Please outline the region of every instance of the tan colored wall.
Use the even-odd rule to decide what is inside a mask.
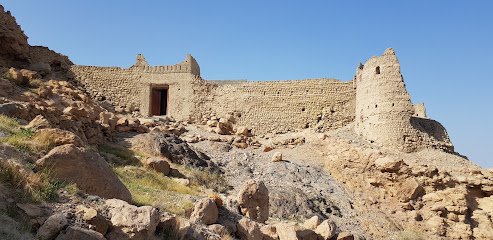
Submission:
[[[234,113],[242,116],[237,118],[237,125],[251,127],[254,134],[263,134],[269,132],[280,133],[310,127],[317,127],[321,129],[338,128],[354,120],[354,104],[355,90],[352,82],[345,82],[334,79],[305,79],[307,80],[250,82],[240,85],[226,85],[217,87],[213,92],[214,100],[207,104],[207,109],[219,115]]]
[[[118,67],[72,66],[71,71],[73,80],[85,89],[92,96],[100,101],[104,101],[115,107],[116,111],[129,112],[138,111],[145,116],[150,116],[150,92],[152,87],[168,87],[169,98],[168,107],[168,114],[179,120],[188,120],[195,110],[196,101],[201,100],[194,96],[197,92],[193,90],[193,86],[198,82],[206,83],[196,74],[200,74],[200,69],[194,58],[188,55],[184,62],[175,65],[167,66],[149,66],[142,55],[138,54],[137,61],[132,67],[125,69]]]
[[[410,152],[425,147],[431,146],[453,151],[453,147],[444,128],[436,121],[412,117],[414,113],[414,107],[411,102],[410,97],[406,89],[400,69],[400,65],[393,49],[389,48],[379,57],[373,57],[366,61],[365,65],[358,67],[356,78],[356,112],[355,131],[369,141],[406,152]]]
[[[454,151],[445,129],[438,122],[413,116],[415,108],[424,115],[424,107],[412,105],[400,71],[400,66],[393,49],[389,48],[379,57],[373,57],[357,68],[355,80],[346,82],[334,79],[308,79],[304,80],[251,82],[219,85],[205,81],[200,76],[200,69],[196,61],[190,55],[181,63],[169,66],[149,66],[143,56],[139,54],[136,63],[128,69],[113,67],[72,66],[73,80],[83,86],[91,95],[112,105],[118,110],[130,112],[138,110],[142,116],[150,116],[151,88],[156,87],[168,87],[168,115],[178,120],[194,122],[202,122],[212,116],[225,116],[230,114],[236,117],[236,126],[244,126],[250,128],[254,134],[281,133],[310,127],[322,131],[339,128],[355,120],[355,131],[369,141],[408,152],[425,147],[433,147]]]

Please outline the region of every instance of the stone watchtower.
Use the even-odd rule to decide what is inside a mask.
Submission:
[[[356,71],[356,101],[355,132],[368,140],[377,144],[395,148],[407,152],[415,150],[418,136],[411,123],[411,118],[414,112],[414,109],[404,83],[400,70],[400,65],[393,49],[388,47],[381,57],[374,56],[363,65],[360,64]]]

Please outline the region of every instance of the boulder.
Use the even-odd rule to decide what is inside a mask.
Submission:
[[[49,137],[49,141],[53,143],[58,146],[68,144],[72,144],[78,147],[81,147],[85,145],[81,138],[69,131],[64,130],[56,128],[44,128],[46,129],[41,129],[36,131],[35,136],[38,136]]]
[[[218,235],[222,236],[226,236],[230,234],[228,230],[223,226],[219,224],[213,224],[208,226],[212,231],[217,233]]]
[[[68,225],[68,222],[65,215],[63,214],[56,214],[51,216],[50,216],[39,229],[37,233],[37,235],[38,239],[43,240],[50,240],[55,239],[55,238],[64,227]]]
[[[404,163],[402,159],[398,159],[391,157],[385,157],[375,160],[375,164],[376,168],[383,172],[395,172],[399,170],[400,168]]]
[[[336,226],[335,223],[329,220],[325,220],[315,229],[315,233],[316,233],[321,236],[323,240],[327,240],[332,238],[335,234],[336,230]]]
[[[37,115],[29,124],[24,127],[27,129],[35,129],[50,128],[51,126],[50,122],[43,116],[41,115]]]
[[[410,200],[412,200],[419,196],[419,195],[424,193],[424,189],[423,188],[416,180],[412,179],[407,179],[402,183],[397,186],[397,196],[402,202],[406,202]]]
[[[173,233],[177,233],[178,232],[179,224],[179,219],[174,215],[170,213],[166,212],[161,212],[159,222],[156,228],[156,234],[159,235],[161,234],[165,235],[169,235]]]
[[[279,240],[298,240],[298,239],[296,231],[296,224],[294,223],[279,223],[275,225],[278,236],[279,236]]]
[[[73,226],[69,226],[66,230],[61,233],[55,240],[105,240],[107,239],[100,233],[96,231],[91,230]]]
[[[108,213],[112,226],[110,230],[106,235],[107,239],[122,239],[143,240],[148,239],[153,235],[160,220],[160,218],[158,210],[150,206],[145,206],[139,207],[131,205],[124,201],[117,199],[109,199],[105,201],[108,208]]]
[[[161,158],[148,158],[144,163],[147,167],[151,168],[157,172],[162,173],[165,175],[168,175],[170,171],[170,164],[165,160]]]
[[[304,230],[300,230],[296,231],[296,233],[297,239],[302,240],[319,240],[321,237],[316,233],[313,230],[309,229],[302,229]]]
[[[118,119],[116,115],[113,113],[107,111],[105,112],[101,112],[100,115],[100,120],[102,124],[112,130],[115,129]]]
[[[271,225],[263,225],[260,230],[264,235],[263,240],[278,240],[279,238],[276,227]]]
[[[118,118],[117,125],[118,126],[128,126],[129,121],[128,120],[127,118],[123,117],[119,119]]]
[[[307,229],[312,229],[312,230],[317,228],[320,224],[320,218],[318,216],[314,216],[309,219],[308,219],[303,223],[303,227]]]
[[[175,135],[173,134],[169,134],[158,131],[152,131],[146,134],[141,134],[133,138],[132,143],[132,147],[154,156],[162,156],[169,160],[173,163],[196,167],[203,167],[216,169],[215,165],[211,162],[209,157],[202,153],[194,150],[184,141]]]
[[[222,206],[223,204],[223,202],[221,198],[218,194],[208,194],[208,197],[212,199],[213,199],[216,204],[216,205],[218,208]]]
[[[222,238],[218,233],[204,225],[191,222],[185,222],[179,232],[179,236],[178,239],[185,240],[221,240]]]
[[[236,130],[236,134],[240,136],[247,136],[249,131],[249,129],[245,127],[238,127]]]
[[[10,68],[9,71],[9,73],[12,79],[14,79],[15,83],[18,85],[26,85],[28,84],[30,80],[37,79],[41,78],[37,72],[25,69],[21,69],[19,70],[14,68]]]
[[[213,199],[209,198],[203,198],[196,204],[190,218],[192,221],[196,221],[200,222],[204,224],[211,224],[216,223],[216,222],[218,218],[218,209],[216,203]]]
[[[262,240],[264,235],[260,229],[260,224],[256,222],[246,218],[242,218],[237,224],[237,229],[236,233],[237,235],[240,239],[251,240]]]
[[[106,218],[98,213],[95,209],[91,208],[89,208],[84,210],[83,220],[84,220],[89,224],[93,225],[95,227],[95,231],[96,231],[104,235],[107,232],[108,228],[108,224]]]
[[[43,211],[39,206],[32,204],[27,204],[17,203],[16,206],[20,209],[28,216],[31,218],[35,218],[43,216]]]
[[[19,103],[2,103],[4,104],[0,104],[0,114],[2,114],[11,117],[21,119],[26,119],[30,120],[29,110],[27,106],[23,104]]]
[[[338,234],[337,239],[338,240],[354,240],[354,235],[348,232],[342,232]]]
[[[13,87],[9,80],[1,78],[0,79],[0,96],[5,97],[11,94],[13,89]]]
[[[272,162],[277,162],[282,161],[282,153],[278,152],[275,152],[273,156],[272,157]]]
[[[237,196],[240,207],[241,213],[247,217],[258,222],[263,223],[269,218],[269,196],[268,190],[262,181],[251,180],[243,184]]]
[[[63,110],[63,113],[67,115],[71,115],[76,117],[80,119],[81,118],[86,118],[88,117],[88,113],[84,108],[76,107],[68,107]]]
[[[45,156],[37,161],[36,164],[43,169],[49,169],[51,177],[61,181],[77,183],[78,188],[90,194],[94,194],[106,198],[116,198],[131,202],[131,195],[129,191],[119,179],[105,160],[97,152],[83,148],[78,148],[72,144],[67,144],[53,149]]]

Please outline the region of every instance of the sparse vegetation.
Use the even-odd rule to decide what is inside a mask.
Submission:
[[[135,165],[139,165],[140,163],[139,159],[135,156],[139,156],[139,154],[122,146],[110,143],[105,143],[98,146],[97,149],[105,158],[111,165],[116,166]]]
[[[38,89],[38,88],[44,84],[43,80],[41,79],[33,79],[29,81],[29,87],[32,88]]]
[[[8,117],[4,115],[0,115],[0,131],[6,133],[8,136],[4,138],[0,138],[0,143],[7,143],[14,147],[17,150],[23,152],[44,151],[48,151],[55,147],[55,144],[52,139],[48,134],[35,134],[34,130],[30,129],[26,129],[20,128],[19,123],[15,119]]]
[[[208,188],[213,189],[215,192],[224,193],[231,189],[227,182],[222,175],[216,173],[212,173],[208,171],[202,171],[198,169],[192,168],[185,168],[185,170],[188,174],[192,185],[199,186],[204,186]]]
[[[36,202],[44,200],[55,200],[58,196],[58,192],[61,188],[76,189],[75,185],[70,185],[51,179],[48,174],[36,174],[33,172],[20,166],[16,166],[3,160],[0,164],[0,183],[9,183],[15,188],[24,190],[19,197],[24,201],[32,202]]]
[[[179,195],[188,194],[196,195],[200,193],[196,190],[176,182],[160,173],[144,167],[132,166],[128,166],[124,167],[115,167],[114,170],[121,180],[130,191],[135,205],[151,205],[172,213],[179,214],[183,214],[185,210],[194,207],[192,203],[184,199]]]

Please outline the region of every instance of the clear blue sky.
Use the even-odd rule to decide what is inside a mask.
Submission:
[[[42,45],[69,56],[74,63],[82,65],[116,66],[128,67],[133,64],[138,53],[142,53],[151,65],[168,65],[181,62],[189,52],[197,59],[204,79],[284,80],[326,77],[351,80],[359,63],[375,55],[381,55],[386,48],[393,47],[400,61],[403,75],[413,103],[424,102],[429,116],[445,125],[457,151],[483,167],[493,167],[493,76],[493,1],[273,1],[113,1],[87,1],[47,0],[41,1],[5,0],[1,3],[12,12],[27,35],[31,45]]]

